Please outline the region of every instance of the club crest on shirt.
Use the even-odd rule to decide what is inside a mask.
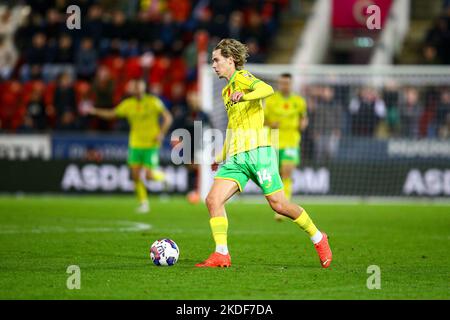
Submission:
[[[253,77],[250,73],[246,72],[247,73],[242,73],[242,77],[243,76],[249,79],[253,79]]]

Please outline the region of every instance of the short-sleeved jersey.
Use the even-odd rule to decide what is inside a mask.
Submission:
[[[279,149],[298,147],[301,139],[301,134],[299,129],[300,119],[307,116],[307,109],[305,100],[300,96],[292,94],[287,98],[282,95],[282,93],[277,91],[271,96],[266,99],[265,110],[266,122],[275,122],[279,124]]]
[[[231,156],[243,152],[254,149],[261,146],[270,146],[267,129],[264,126],[264,112],[261,99],[246,101],[242,101],[235,103],[229,99],[234,92],[239,91],[245,94],[251,92],[253,88],[260,80],[256,78],[249,72],[245,70],[237,70],[230,79],[228,83],[222,90],[222,95],[225,107],[228,117],[228,122],[225,146],[227,156]]]
[[[126,118],[128,121],[130,126],[129,143],[129,147],[136,148],[150,148],[159,146],[159,142],[157,141],[157,137],[160,132],[159,118],[161,114],[165,109],[164,105],[158,97],[151,95],[145,95],[140,100],[135,97],[125,98],[115,109],[116,116]]]

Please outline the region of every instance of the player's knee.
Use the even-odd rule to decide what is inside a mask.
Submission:
[[[205,200],[205,203],[209,211],[211,212],[218,208],[220,205],[220,201],[219,197],[213,194],[208,194]]]
[[[135,170],[132,170],[131,172],[131,176],[133,180],[134,181],[138,181],[140,178],[139,171]]]
[[[274,211],[279,214],[284,214],[285,211],[284,208],[285,207],[283,202],[278,199],[270,199],[269,202],[269,204]]]

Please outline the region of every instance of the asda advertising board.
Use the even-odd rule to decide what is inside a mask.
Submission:
[[[450,165],[442,162],[423,164],[414,166],[399,162],[376,166],[372,164],[350,163],[331,163],[327,165],[316,166],[308,165],[300,169],[295,170],[293,188],[294,194],[326,195],[385,196],[409,196],[450,197]],[[46,192],[61,193],[124,193],[132,192],[134,188],[128,167],[122,162],[108,162],[104,163],[78,162],[59,160],[43,161],[39,160],[27,161],[12,161],[0,160],[0,192],[12,193],[21,192],[42,193]],[[166,180],[162,182],[147,181],[147,186],[150,192],[185,193],[188,187],[187,178],[187,169],[183,166],[166,165],[161,168],[166,174]],[[261,193],[253,182],[249,182],[244,191],[249,194]]]

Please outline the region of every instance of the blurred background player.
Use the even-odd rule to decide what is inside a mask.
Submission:
[[[307,128],[308,124],[308,120],[306,102],[301,96],[297,95],[292,92],[292,76],[288,72],[280,75],[277,82],[278,90],[271,96],[266,99],[265,112],[265,124],[270,128],[279,130],[278,154],[279,160],[280,173],[284,187],[286,197],[289,201],[292,196],[292,174],[294,170],[300,163],[300,148],[301,132]],[[280,222],[284,216],[275,213],[275,219]]]
[[[189,148],[190,152],[190,162],[187,166],[188,172],[188,189],[187,198],[189,202],[195,204],[200,202],[199,185],[199,163],[196,159],[196,155],[201,156],[202,148],[202,135],[195,132],[195,123],[201,124],[203,132],[207,127],[211,127],[210,119],[206,113],[201,110],[200,98],[198,92],[195,90],[190,90],[187,94],[187,108],[179,111],[177,116],[175,116],[172,128],[182,128],[188,131],[190,135],[190,145],[183,146],[183,148]],[[182,141],[177,143],[183,143]]]
[[[128,84],[128,90],[131,96],[125,99],[114,109],[90,108],[87,112],[105,119],[113,119],[117,117],[124,118],[128,120],[130,127],[128,157],[128,165],[130,166],[132,178],[135,184],[135,191],[141,206],[136,210],[140,213],[147,213],[150,209],[146,187],[140,175],[143,169],[145,172],[145,178],[158,181],[164,180],[164,176],[162,172],[157,170],[159,163],[159,148],[172,123],[172,116],[158,97],[146,93],[145,83],[142,79],[137,80],[131,80]],[[160,119],[162,122],[160,126]]]

